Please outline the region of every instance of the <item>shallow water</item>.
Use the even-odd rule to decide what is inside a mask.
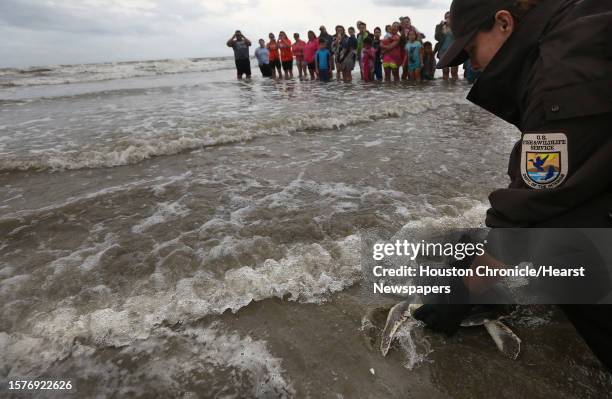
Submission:
[[[55,377],[75,381],[74,396],[298,397],[488,397],[503,390],[507,397],[530,396],[600,397],[612,387],[612,382],[563,317],[546,308],[529,309],[512,324],[523,339],[524,355],[515,363],[500,357],[483,329],[466,331],[450,341],[418,330],[386,359],[366,347],[359,327],[367,308],[396,300],[372,295],[361,279],[359,230],[375,227],[397,230],[409,223],[479,226],[483,220],[489,191],[504,185],[507,157],[519,132],[466,102],[467,85],[463,82],[389,85],[267,81],[235,82],[230,61],[205,60],[207,70],[180,69],[158,62],[154,73],[133,72],[142,66],[98,67],[107,79],[59,68],[45,82],[6,77],[0,93],[0,338],[2,380]],[[522,382],[508,387],[508,379]]]

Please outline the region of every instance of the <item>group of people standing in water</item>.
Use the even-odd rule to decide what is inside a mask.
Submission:
[[[434,80],[436,70],[436,57],[440,58],[451,45],[454,39],[450,26],[450,15],[447,11],[444,21],[436,26],[435,38],[437,42],[434,47],[417,28],[413,26],[409,17],[401,17],[398,21],[386,26],[384,36],[381,28],[377,27],[370,33],[365,22],[357,21],[357,31],[352,26],[347,29],[340,25],[336,26],[334,35],[329,34],[324,26],[320,26],[318,37],[313,30],[308,32],[306,40],[302,40],[299,33],[294,33],[292,42],[283,30],[277,37],[270,32],[267,43],[264,39],[259,39],[259,46],[254,53],[262,76],[277,79],[293,79],[294,63],[298,70],[298,78],[305,79],[328,81],[335,78],[339,81],[352,82],[352,73],[358,65],[362,81]],[[251,76],[249,48],[252,44],[240,31],[236,31],[226,44],[234,50],[238,79]],[[443,79],[458,79],[458,67],[443,69]],[[465,66],[467,79],[472,80],[473,75],[468,62]]]

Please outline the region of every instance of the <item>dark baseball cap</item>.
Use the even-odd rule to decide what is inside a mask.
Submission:
[[[464,63],[469,57],[465,48],[487,22],[494,17],[497,11],[507,9],[516,3],[516,0],[454,0],[450,9],[451,28],[455,39],[454,41],[437,64],[438,69],[460,65]]]

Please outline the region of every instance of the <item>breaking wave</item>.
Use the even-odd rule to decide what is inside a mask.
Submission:
[[[29,170],[71,170],[91,168],[107,168],[135,164],[157,156],[172,155],[201,148],[247,141],[260,137],[268,136],[289,135],[301,132],[305,133],[313,131],[335,130],[388,118],[397,118],[409,115],[416,115],[442,107],[463,104],[466,100],[451,97],[447,98],[435,98],[415,103],[398,104],[387,101],[373,105],[362,112],[355,112],[349,109],[334,113],[306,112],[294,115],[289,119],[281,115],[266,120],[256,119],[228,123],[213,122],[208,126],[196,128],[185,128],[173,131],[146,133],[135,133],[110,142],[89,144],[79,148],[57,148],[43,149],[28,153],[6,154],[0,161],[0,171]]]
[[[68,65],[25,68],[26,69],[10,68],[0,69],[0,86],[5,88],[26,86],[67,84],[93,82],[120,79],[195,72],[209,72],[234,68],[233,60],[230,56],[220,58],[200,58],[127,62]]]

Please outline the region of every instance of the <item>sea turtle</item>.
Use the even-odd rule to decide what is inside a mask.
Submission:
[[[404,301],[392,306],[381,307],[372,310],[362,319],[362,329],[370,347],[374,348],[382,325],[381,321],[386,319],[380,338],[380,348],[382,355],[386,356],[400,326],[422,305],[412,304],[408,301]],[[514,360],[519,357],[521,340],[502,321],[509,312],[509,308],[505,306],[496,306],[475,305],[467,318],[461,323],[462,327],[484,326],[494,341],[499,350],[507,357]]]

